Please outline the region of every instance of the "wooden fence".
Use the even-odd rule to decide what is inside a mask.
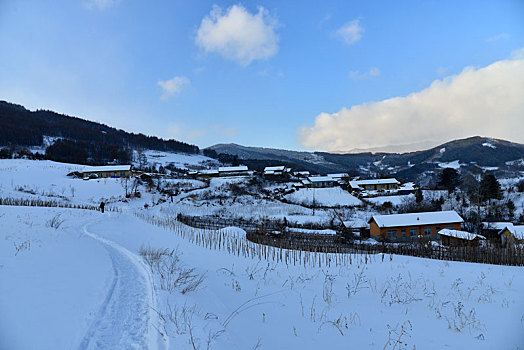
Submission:
[[[10,198],[0,198],[0,205],[11,206],[18,206],[41,207],[53,207],[60,208],[79,209],[99,211],[101,209],[97,206],[85,204],[78,204],[66,203],[57,201],[53,201],[38,199],[32,199]],[[117,212],[121,212],[120,208],[106,206],[105,209],[106,211]]]
[[[283,231],[287,228],[296,228],[321,231],[327,229],[335,229],[331,226],[312,223],[302,224],[276,219],[260,219],[256,220],[252,219],[245,219],[240,217],[236,218],[225,218],[214,216],[191,216],[178,213],[176,217],[178,221],[194,228],[207,229],[214,229],[216,230],[232,226],[241,228],[248,232],[261,232],[270,233],[274,231]]]
[[[521,246],[515,246],[510,248],[471,246],[447,246],[417,243],[395,244],[362,244],[357,241],[351,241],[345,240],[339,236],[325,237],[328,235],[299,235],[295,234],[291,235],[274,236],[248,232],[245,237],[252,242],[259,244],[268,245],[275,247],[287,249],[296,249],[308,251],[327,253],[338,253],[343,254],[359,252],[363,252],[369,254],[389,254],[404,255],[443,260],[494,264],[501,265],[524,266],[524,248]]]
[[[173,218],[161,218],[140,213],[134,214],[152,224],[162,227],[195,244],[211,250],[222,250],[234,255],[263,260],[282,262],[288,265],[317,266],[340,266],[354,263],[363,264],[388,256],[392,258],[394,254],[445,260],[520,266],[524,266],[524,250],[519,247],[508,249],[485,247],[449,247],[415,244],[379,244],[373,245],[350,242],[337,235],[293,234],[280,235],[252,232],[247,232],[246,236],[235,234],[227,230],[203,229],[197,229],[186,225]]]

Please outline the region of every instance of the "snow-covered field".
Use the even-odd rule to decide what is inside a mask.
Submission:
[[[363,204],[360,200],[339,187],[335,187],[331,188],[304,188],[285,196],[287,200],[293,203],[310,205],[314,204],[329,207],[357,206]]]
[[[355,256],[347,266],[291,266],[271,259],[261,260],[232,255],[223,250],[212,250],[190,243],[167,230],[147,223],[129,214],[88,212],[79,210],[9,207],[0,207],[5,236],[0,242],[0,306],[1,348],[194,348],[228,349],[253,347],[272,349],[295,348],[314,349],[324,346],[339,349],[348,347],[386,349],[400,348],[436,349],[449,348],[514,349],[524,345],[522,329],[524,325],[523,268],[440,261],[398,256]],[[193,290],[186,291],[174,282],[179,273],[189,269],[194,276],[202,276],[202,283]],[[145,249],[162,252],[158,267],[153,263],[151,269],[138,255]],[[173,266],[172,287],[157,272]],[[64,222],[56,228],[48,224],[58,213]]]
[[[172,219],[176,213],[226,216],[234,213],[246,218],[283,217],[305,220],[329,221],[331,212],[311,209],[247,195],[227,197],[232,185],[243,185],[245,180],[215,179],[208,187],[178,194],[173,201],[160,203],[160,195],[143,192],[142,198],[116,203],[123,211],[106,213],[76,209],[0,206],[0,349],[122,349],[317,349],[322,347],[363,349],[520,349],[524,348],[524,268],[423,259],[405,256],[361,255],[344,256],[300,253],[300,263],[292,264],[279,260],[279,255],[298,253],[268,248],[261,257],[246,257],[251,245],[245,241],[244,231],[237,228],[220,229],[221,244],[212,245],[206,237],[217,237],[216,233],[178,225],[178,231],[149,223],[134,214],[162,220]],[[124,190],[119,180],[84,181],[65,177],[75,166],[44,161],[2,160],[0,164],[0,197],[57,199],[79,203],[96,203],[102,198],[121,199]],[[338,209],[349,224],[365,223],[372,213],[357,208]],[[196,181],[172,180],[185,188],[199,188],[206,184]],[[242,242],[243,250],[236,251],[227,243],[229,238]],[[32,187],[34,194],[18,190],[20,186]],[[202,200],[216,191],[220,198]],[[322,198],[316,189],[315,200]]]
[[[85,181],[81,179],[77,179],[65,176],[70,172],[82,170],[83,166],[47,161],[32,161],[20,159],[0,160],[0,197],[21,198],[40,198],[44,200],[68,203],[99,204],[102,199],[108,201],[125,195],[125,190],[121,179],[113,179],[109,178]]]
[[[185,154],[169,152],[165,152],[152,150],[143,151],[150,165],[160,165],[164,166],[171,164],[180,169],[186,169],[197,166],[207,165],[211,165],[218,166],[217,160],[201,155],[191,154]],[[136,153],[134,157],[138,157]]]

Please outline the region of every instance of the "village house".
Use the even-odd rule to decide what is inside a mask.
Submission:
[[[313,177],[309,177],[305,180],[303,182],[306,187],[318,188],[322,188],[333,187],[335,184],[335,180],[332,178],[328,176],[311,176]]]
[[[405,242],[417,240],[418,238],[433,239],[438,239],[437,233],[442,229],[456,230],[460,230],[464,220],[454,211],[441,211],[439,212],[430,212],[382,215],[375,215],[369,220],[370,232],[371,237],[380,240],[385,240],[391,242]]]
[[[265,178],[269,180],[280,182],[288,181],[290,179],[291,169],[284,166],[271,166],[269,167],[265,167],[263,174],[264,178]]]
[[[295,171],[292,173],[295,178],[300,179],[300,178],[304,179],[310,176],[310,172],[308,171]]]
[[[327,176],[332,178],[334,181],[341,185],[346,184],[349,179],[349,175],[346,173],[337,173],[333,174],[327,174]]]
[[[524,243],[524,225],[515,225],[510,222],[483,222],[483,234],[487,236],[493,243],[499,244],[503,247],[508,247],[520,243]]]
[[[273,176],[279,176],[283,175],[286,169],[286,167],[284,166],[270,166],[264,168],[264,173],[263,171],[264,176],[270,175]]]
[[[358,180],[354,180],[349,182],[350,187],[352,190],[361,191],[365,190],[368,191],[375,191],[398,190],[400,183],[397,179],[393,178],[389,178],[385,179],[378,179]]]
[[[238,165],[240,166],[236,166],[220,167],[218,169],[218,173],[220,177],[235,176],[246,176],[250,175],[248,167],[243,165]]]
[[[438,233],[439,236],[443,245],[452,246],[476,246],[480,244],[480,242],[486,239],[484,236],[464,231],[447,229],[441,229]]]
[[[87,180],[87,179],[92,178],[120,178],[125,177],[127,178],[131,176],[131,165],[109,165],[107,166],[88,166],[82,169],[81,173],[83,178]]]
[[[203,179],[215,177],[241,176],[248,176],[253,174],[249,171],[247,166],[242,165],[238,166],[232,166],[220,167],[217,169],[204,169],[196,171],[196,170],[187,171],[186,176],[192,178],[203,178]]]
[[[198,172],[198,176],[204,178],[216,177],[219,176],[219,171],[216,169],[205,169]]]

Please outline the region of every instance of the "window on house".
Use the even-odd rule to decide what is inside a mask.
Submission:
[[[392,230],[387,230],[387,237],[389,240],[393,240],[397,238],[397,230],[395,229],[390,229]]]
[[[425,236],[433,234],[432,233],[432,228],[430,227],[425,227],[424,230],[424,234]]]
[[[452,226],[445,226],[444,228],[447,229],[452,230],[455,228]]]
[[[411,228],[410,231],[410,237],[417,237],[418,235],[418,229],[416,228]]]
[[[401,229],[401,237],[404,242],[407,238],[407,234],[406,229]]]

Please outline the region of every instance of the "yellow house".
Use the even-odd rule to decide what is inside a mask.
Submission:
[[[81,172],[84,179],[89,179],[90,177],[105,178],[118,178],[127,177],[127,178],[131,176],[131,165],[110,165],[108,166],[93,166],[85,167]]]
[[[376,191],[389,190],[397,190],[400,184],[398,180],[394,178],[389,178],[385,179],[376,179],[360,180],[356,180],[350,181],[350,185],[353,189],[358,190]]]
[[[509,225],[498,232],[500,236],[502,246],[505,247],[513,246],[513,245],[524,242],[524,226]]]
[[[463,220],[457,212],[453,211],[442,211],[438,212],[429,212],[401,214],[383,215],[375,215],[369,221],[371,236],[377,239],[384,240],[391,242],[404,242],[413,241],[419,238],[435,239],[439,239],[438,233],[441,229],[456,230],[460,230]]]

